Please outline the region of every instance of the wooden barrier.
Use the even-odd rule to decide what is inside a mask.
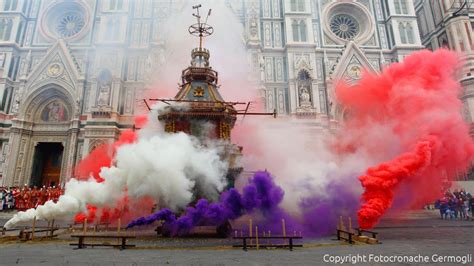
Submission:
[[[234,237],[234,239],[242,240],[244,244],[240,245],[233,245],[233,247],[242,247],[244,251],[246,251],[250,248],[289,248],[290,251],[292,251],[294,247],[303,247],[303,245],[301,244],[294,244],[294,239],[302,239],[302,237],[300,236],[264,236],[266,237],[258,236],[253,237],[249,236],[244,236],[242,237]],[[288,240],[289,244],[274,244],[270,243],[270,240],[275,240],[277,239]],[[267,240],[266,244],[260,244],[256,242],[258,244],[249,244],[248,245],[247,240],[253,241],[251,240],[263,240],[265,239]]]
[[[58,227],[54,227],[52,228],[40,228],[24,229],[20,230],[19,235],[19,239],[23,241],[33,240],[35,237],[38,238],[53,238],[58,236],[54,232],[60,229]],[[46,235],[40,236],[36,235],[42,233],[46,233]]]
[[[76,235],[71,235],[71,237],[76,238],[78,238],[78,243],[72,243],[69,245],[73,246],[77,246],[78,250],[84,248],[88,246],[94,247],[97,246],[114,247],[118,247],[122,250],[127,248],[128,247],[135,247],[135,245],[126,244],[127,239],[135,238],[137,237],[129,235],[121,234],[101,235],[99,234],[80,234]],[[119,244],[99,243],[85,243],[85,239],[115,239],[119,240]]]
[[[354,234],[348,231],[344,230],[337,229],[337,240],[345,240],[343,241],[350,243],[348,244],[353,244],[355,243],[354,238]]]

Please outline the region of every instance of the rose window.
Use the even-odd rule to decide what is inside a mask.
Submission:
[[[359,34],[360,29],[359,24],[356,19],[351,16],[344,14],[339,14],[332,17],[330,23],[330,28],[333,33],[340,38],[348,40],[353,39]]]
[[[86,35],[89,31],[88,30],[91,25],[90,13],[87,5],[81,0],[62,0],[60,1],[44,1],[47,2],[53,2],[48,6],[47,6],[42,16],[40,16],[40,30],[44,37],[53,42],[60,38],[72,41],[78,40]]]
[[[81,31],[85,24],[84,18],[81,14],[77,13],[68,13],[61,17],[60,17],[56,28],[58,33],[63,37],[67,38],[75,35]]]

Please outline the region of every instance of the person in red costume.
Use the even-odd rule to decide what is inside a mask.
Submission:
[[[24,191],[25,190],[23,198],[24,200],[24,207],[23,205],[24,210],[26,210],[30,208],[32,200],[32,191],[29,187],[25,185]]]
[[[57,187],[53,186],[53,201],[56,203],[58,200],[61,194],[61,191],[59,187]]]
[[[37,208],[39,205],[43,205],[46,201],[47,197],[47,194],[46,187],[44,186],[40,189],[38,195],[39,193],[38,199],[36,205]]]
[[[14,200],[14,208],[17,210],[21,209],[20,208],[20,202],[21,194],[20,190],[16,187],[15,187],[12,192]]]
[[[46,192],[47,196],[47,201],[53,200],[53,189],[50,187],[47,188],[47,194]]]
[[[34,187],[31,191],[31,198],[30,203],[28,208],[36,208],[37,206],[37,204],[39,196],[39,191],[37,187],[35,185]]]

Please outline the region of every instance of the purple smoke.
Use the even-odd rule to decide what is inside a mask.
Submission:
[[[255,173],[253,177],[249,179],[249,183],[243,188],[243,192],[241,195],[237,189],[233,188],[222,193],[219,202],[214,203],[210,203],[205,199],[200,199],[194,207],[188,207],[183,214],[177,220],[175,215],[169,209],[164,209],[147,217],[142,217],[132,221],[126,226],[129,228],[136,226],[147,225],[160,220],[164,222],[170,231],[171,235],[186,235],[194,226],[207,225],[213,225],[217,226],[222,224],[229,220],[233,220],[238,218],[245,214],[249,214],[255,211],[260,211],[265,219],[265,224],[269,226],[279,223],[282,218],[287,218],[290,224],[290,217],[278,206],[283,199],[284,195],[283,189],[275,184],[271,175],[267,172],[260,171]]]
[[[315,196],[303,199],[300,203],[300,207],[303,213],[302,225],[304,228],[307,235],[316,236],[323,236],[333,233],[339,221],[339,217],[343,215],[345,226],[348,222],[346,218],[351,217],[353,222],[353,226],[355,229],[357,220],[355,214],[358,209],[360,204],[358,191],[353,188],[357,186],[348,186],[354,180],[358,180],[355,178],[346,180],[340,180],[332,182],[325,187],[326,196]]]
[[[162,221],[169,235],[174,236],[187,235],[193,227],[202,225],[213,226],[218,226],[247,214],[251,214],[255,223],[262,230],[278,233],[282,232],[281,220],[285,219],[288,235],[296,231],[304,231],[306,236],[321,236],[333,233],[339,221],[339,216],[344,216],[347,225],[347,217],[352,217],[355,225],[356,220],[354,215],[359,206],[359,191],[353,189],[357,186],[348,186],[356,178],[349,178],[345,180],[334,181],[325,187],[326,196],[314,196],[303,199],[300,203],[302,214],[298,221],[278,206],[284,198],[284,192],[282,188],[276,185],[270,173],[261,171],[255,173],[241,192],[234,188],[222,193],[218,202],[212,203],[205,199],[200,199],[194,206],[186,208],[183,214],[178,219],[170,209],[163,209],[149,216],[136,219],[129,223],[127,228],[138,226],[148,225],[156,221]]]
[[[136,226],[140,226],[152,224],[155,221],[162,220],[166,222],[173,223],[176,221],[176,217],[172,211],[166,208],[146,217],[142,217],[135,220],[134,220],[127,225],[127,229]]]

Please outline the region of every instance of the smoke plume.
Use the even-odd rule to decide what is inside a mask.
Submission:
[[[357,151],[364,150],[383,163],[368,169],[359,179],[365,191],[362,197],[364,203],[358,214],[360,226],[366,228],[372,228],[391,205],[397,193],[403,194],[405,201],[413,204],[429,202],[440,195],[442,180],[453,180],[459,172],[466,171],[474,155],[474,147],[468,128],[460,113],[462,104],[459,98],[461,87],[457,81],[456,72],[460,65],[458,54],[443,49],[433,52],[425,50],[416,52],[405,58],[403,62],[393,64],[385,69],[380,75],[366,73],[356,86],[349,87],[342,84],[337,89],[337,96],[340,103],[346,107],[348,119],[343,128],[345,134],[340,135],[341,146],[352,147]],[[372,133],[381,128],[386,134],[381,139]],[[418,191],[415,195],[407,195],[404,190]]]

